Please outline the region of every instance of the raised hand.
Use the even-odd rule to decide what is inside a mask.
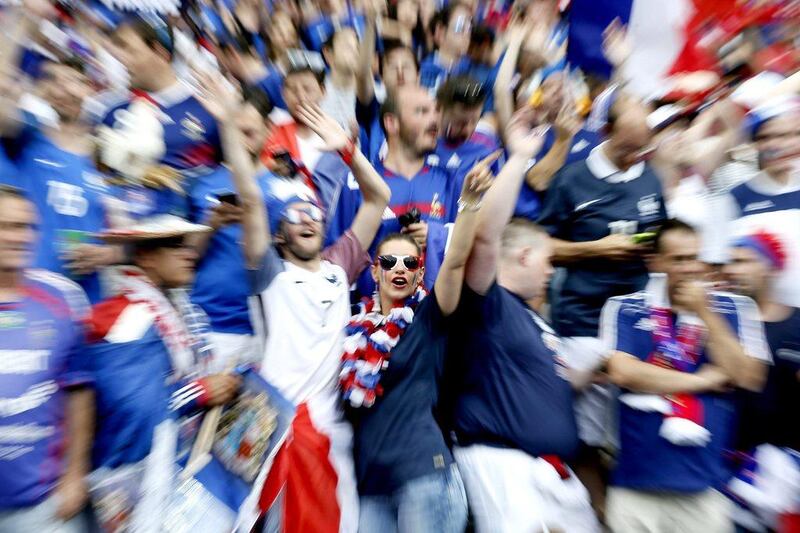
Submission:
[[[536,125],[536,113],[530,108],[526,107],[514,113],[506,129],[505,136],[506,144],[510,154],[531,158],[538,153],[541,148],[544,141],[544,135],[547,130],[547,126]]]
[[[581,128],[581,120],[575,110],[575,102],[566,99],[554,121],[553,125],[556,131],[557,136],[564,138],[572,138]]]
[[[219,122],[223,122],[232,118],[241,105],[241,94],[232,86],[227,81],[219,72],[208,73],[195,69],[192,74],[197,82],[197,89],[196,96],[201,103],[212,116]]]
[[[481,160],[472,167],[465,178],[461,193],[461,199],[467,204],[471,206],[477,205],[480,201],[483,195],[490,187],[493,181],[494,176],[490,167],[499,157],[502,153],[502,150],[498,150]]]
[[[615,18],[603,32],[603,53],[607,60],[616,68],[621,67],[627,60],[630,56],[632,51],[632,45],[625,26],[621,22],[619,18]]]
[[[352,140],[348,134],[334,119],[320,109],[319,105],[304,104],[300,106],[299,115],[300,120],[322,139],[325,144],[324,150],[330,151],[343,150]]]

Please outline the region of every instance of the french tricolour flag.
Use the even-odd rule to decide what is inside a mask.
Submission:
[[[626,67],[626,78],[630,81],[629,90],[643,97],[648,97],[665,92],[668,77],[673,74],[713,69],[714,63],[713,51],[706,52],[698,44],[699,40],[708,37],[716,22],[727,17],[737,9],[734,0],[572,0],[570,10],[570,21],[568,59],[572,65],[580,67],[585,71],[609,74],[610,67],[603,57],[602,44],[602,32],[617,17],[626,25],[633,45],[633,51]]]

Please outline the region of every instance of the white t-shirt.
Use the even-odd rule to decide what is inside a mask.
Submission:
[[[254,316],[254,325],[258,333],[265,336],[264,353],[261,365],[261,375],[282,392],[289,400],[297,404],[312,400],[317,411],[315,419],[335,420],[338,416],[338,381],[345,327],[351,317],[349,288],[369,262],[369,256],[349,230],[334,244],[322,252],[323,260],[318,271],[312,272],[281,259],[274,248],[270,247],[259,269],[250,272],[253,292],[258,298]]]

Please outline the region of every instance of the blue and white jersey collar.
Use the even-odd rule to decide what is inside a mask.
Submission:
[[[800,166],[794,172],[790,174],[789,181],[785,184],[781,183],[772,178],[767,172],[761,171],[746,184],[755,192],[769,196],[774,196],[794,192],[800,190]]]
[[[586,160],[587,167],[596,178],[608,181],[610,183],[625,183],[633,180],[639,177],[643,174],[645,167],[645,162],[640,162],[632,166],[626,171],[621,170],[609,160],[605,152],[606,141],[592,149]]]

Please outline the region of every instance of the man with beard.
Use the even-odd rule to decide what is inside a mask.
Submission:
[[[440,114],[434,100],[426,90],[418,86],[401,87],[394,97],[390,95],[381,108],[382,123],[388,143],[388,152],[384,160],[375,162],[375,167],[391,190],[391,198],[374,242],[378,242],[386,235],[398,232],[410,235],[425,252],[425,287],[432,287],[442,261],[450,224],[456,216],[459,179],[430,153],[435,149],[439,133]],[[358,190],[349,187],[342,194],[335,221],[339,227],[347,227],[361,201]],[[361,295],[373,294],[374,283],[368,274],[359,279],[358,290]],[[370,249],[374,255],[374,247]]]
[[[283,526],[299,531],[356,531],[358,522],[358,503],[352,454],[352,429],[343,419],[337,387],[344,328],[350,318],[349,287],[370,261],[366,250],[373,240],[391,191],[340,126],[316,106],[298,104],[294,112],[307,128],[321,139],[324,150],[335,151],[350,168],[363,196],[363,202],[350,228],[331,246],[323,250],[324,216],[318,204],[297,197],[271,202],[267,211],[250,161],[242,151],[240,135],[234,121],[238,105],[237,98],[217,79],[204,84],[209,101],[221,106],[225,149],[240,151],[232,160],[233,178],[241,207],[242,245],[251,283],[251,292],[258,300],[256,330],[267,334],[261,370],[263,376],[297,407],[290,440],[278,453],[261,497],[261,508],[268,511],[267,524],[278,519]],[[278,509],[309,509],[306,513],[286,513],[278,517]]]
[[[483,85],[468,76],[454,76],[449,78],[442,84],[437,92],[437,100],[441,113],[441,126],[442,134],[438,142],[434,153],[439,159],[439,163],[450,170],[457,170],[462,177],[480,160],[500,148],[500,143],[497,136],[480,128],[480,121],[487,93]]]
[[[797,281],[800,270],[800,99],[796,97],[782,97],[772,100],[752,110],[745,119],[758,152],[760,172],[750,180],[732,189],[719,217],[719,223],[729,222],[727,236],[748,234],[760,228],[774,233],[786,246],[786,264],[774,285],[774,299],[786,305],[800,308],[800,285]]]
[[[94,143],[90,135],[90,127],[81,117],[82,104],[92,91],[81,62],[69,60],[62,63],[48,61],[43,64],[37,84],[39,96],[56,112],[58,123],[53,125],[35,125],[23,130],[18,140],[23,145],[18,162],[18,172],[13,184],[26,191],[36,206],[41,218],[40,225],[41,237],[36,245],[34,266],[47,269],[73,278],[83,287],[92,303],[100,300],[102,295],[98,269],[116,262],[121,258],[120,248],[102,244],[91,238],[91,234],[101,231],[105,226],[107,200],[110,194],[103,177],[95,167],[92,159]]]

